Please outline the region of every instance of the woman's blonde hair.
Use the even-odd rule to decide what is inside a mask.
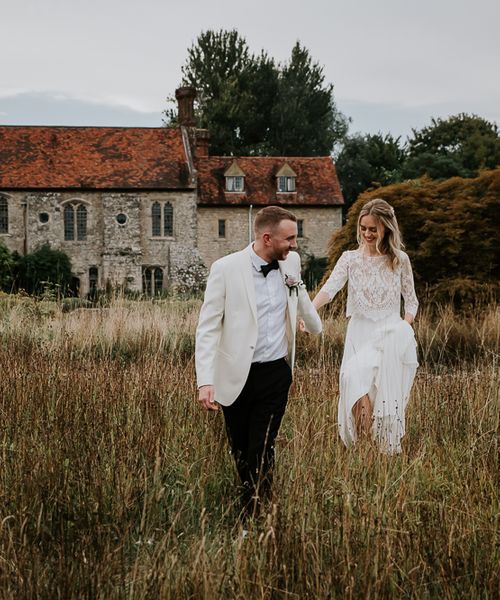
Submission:
[[[363,206],[358,216],[357,229],[357,240],[359,245],[362,246],[362,239],[360,231],[360,226],[361,220],[364,216],[371,215],[377,219],[385,228],[383,237],[377,237],[376,248],[379,253],[387,256],[393,270],[400,264],[400,252],[404,246],[402,242],[401,236],[393,207],[384,200],[378,198],[370,201]]]

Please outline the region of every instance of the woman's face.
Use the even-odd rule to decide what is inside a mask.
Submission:
[[[381,222],[377,218],[372,215],[364,215],[360,221],[360,234],[362,241],[369,249],[374,250],[376,249],[376,245],[378,238],[382,239],[384,234],[385,228]]]

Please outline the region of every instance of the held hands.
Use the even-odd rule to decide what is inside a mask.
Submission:
[[[215,394],[214,385],[204,385],[199,388],[198,400],[203,408],[208,411],[209,410],[216,411],[218,410],[218,406],[215,402],[214,398]]]

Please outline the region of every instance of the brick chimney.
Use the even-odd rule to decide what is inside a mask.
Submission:
[[[196,91],[194,87],[185,86],[177,89],[175,93],[176,99],[178,103],[178,121],[180,126],[193,127],[197,124],[194,115],[194,100],[196,97]]]
[[[205,129],[196,129],[195,136],[195,154],[197,158],[204,157],[208,157],[209,153],[209,131]]]

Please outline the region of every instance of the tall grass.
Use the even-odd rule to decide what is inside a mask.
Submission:
[[[278,442],[274,503],[250,525],[250,536],[242,538],[234,492],[234,471],[225,440],[222,414],[203,414],[195,403],[193,340],[199,302],[117,302],[107,309],[63,312],[57,304],[3,298],[0,308],[1,509],[0,522],[0,597],[5,598],[368,598],[494,598],[498,592],[497,553],[498,507],[496,491],[498,407],[498,308],[491,306],[466,319],[444,308],[438,316],[423,313],[417,325],[421,363],[408,412],[404,454],[396,457],[377,455],[368,445],[346,451],[338,438],[336,417],[337,375],[346,321],[327,318],[323,340],[301,337],[294,385]]]

